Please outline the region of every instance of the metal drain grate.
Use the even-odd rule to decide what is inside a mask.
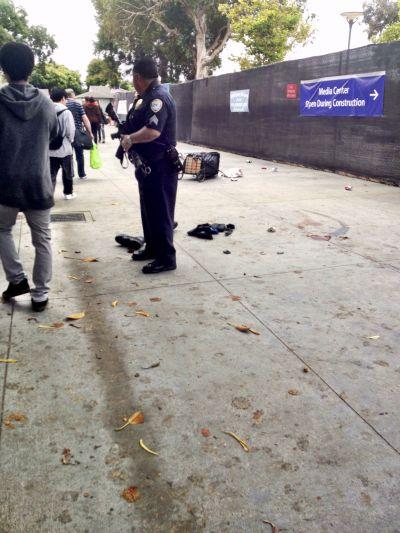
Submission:
[[[86,217],[84,212],[76,212],[74,213],[57,213],[51,214],[51,222],[86,222]]]

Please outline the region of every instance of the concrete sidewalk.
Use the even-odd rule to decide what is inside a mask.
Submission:
[[[77,200],[65,203],[58,184],[54,213],[85,212],[87,222],[53,223],[54,276],[50,307],[33,321],[28,298],[19,298],[13,307],[0,306],[0,357],[15,358],[17,364],[1,364],[0,532],[214,532],[270,532],[269,520],[284,532],[396,533],[400,531],[400,349],[399,321],[400,241],[400,189],[303,168],[278,165],[278,173],[271,172],[271,163],[223,153],[222,168],[242,167],[246,176],[237,181],[221,178],[201,183],[186,177],[180,184],[177,212],[178,271],[145,277],[127,253],[113,242],[116,232],[140,233],[138,197],[132,170],[122,171],[113,156],[116,146],[109,141],[100,147],[105,162],[102,171],[89,171],[89,180],[76,184]],[[219,234],[212,242],[188,237],[186,231],[206,221],[236,224],[236,230],[229,238]],[[32,252],[28,227],[22,217],[16,232],[26,269],[32,269]],[[133,411],[143,411],[145,423],[114,432]],[[138,486],[141,498],[129,504],[120,495],[129,486]],[[228,324],[246,324],[261,334],[241,333]],[[71,327],[64,317],[84,311],[86,316]],[[223,431],[235,433],[249,444],[249,453]],[[139,447],[140,438],[160,456],[152,456]],[[310,235],[331,235],[331,241],[314,240]],[[72,457],[62,465],[63,450],[69,449]],[[63,322],[59,330],[38,327]],[[134,315],[138,309],[150,313],[150,317]],[[85,263],[80,258],[97,258],[99,262]],[[195,151],[193,146],[181,146],[182,151]],[[11,420],[21,413],[27,419]]]

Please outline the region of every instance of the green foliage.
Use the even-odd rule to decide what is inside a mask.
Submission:
[[[33,72],[30,80],[32,84],[39,88],[44,88],[51,89],[55,87],[67,88],[71,88],[78,94],[82,92],[82,85],[79,72],[71,70],[64,66],[51,61],[46,64],[36,66]]]
[[[378,42],[383,43],[395,41],[400,41],[400,22],[397,22],[387,27],[381,35]]]
[[[374,42],[387,42],[387,40],[398,40],[396,39],[390,39],[389,36],[396,34],[396,29],[390,30],[391,26],[396,25],[400,20],[399,14],[400,8],[400,2],[397,0],[369,0],[363,3],[364,17],[364,22],[368,27],[368,38]],[[380,39],[382,35],[383,40]]]
[[[42,64],[51,56],[57,46],[53,36],[51,36],[43,26],[30,26],[27,19],[27,13],[23,9],[15,7],[11,0],[0,0],[0,46],[10,41],[15,41],[27,43],[32,48],[38,63]]]
[[[107,85],[113,88],[119,87],[122,80],[117,61],[115,61],[113,57],[110,56],[103,59],[99,58],[95,58],[88,64],[88,73],[86,81],[87,86],[96,85]]]
[[[230,20],[232,31],[232,37],[246,46],[246,56],[235,58],[243,69],[262,66],[274,62],[283,60],[288,51],[297,43],[304,43],[309,38],[311,31],[310,21],[304,19],[305,0],[238,0],[234,2],[220,4],[220,9]]]

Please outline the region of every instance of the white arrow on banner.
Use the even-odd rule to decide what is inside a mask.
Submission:
[[[375,102],[377,98],[378,98],[379,94],[376,89],[375,89],[373,93],[370,94],[371,98],[372,96]]]

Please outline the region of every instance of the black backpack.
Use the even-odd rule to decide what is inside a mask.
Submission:
[[[61,130],[60,123],[58,120],[58,117],[65,111],[67,111],[67,109],[63,109],[57,113],[58,128],[58,133],[56,137],[49,143],[49,149],[53,151],[57,150],[61,148],[63,144],[64,137]]]

